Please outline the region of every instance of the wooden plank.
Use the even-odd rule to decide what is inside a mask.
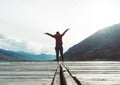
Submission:
[[[61,85],[60,82],[60,66],[58,66],[55,73],[53,80],[51,84],[52,85]]]
[[[64,82],[65,80],[65,85],[79,85],[77,83],[72,76],[68,71],[63,64],[59,65],[61,66],[62,70],[61,70],[63,74],[63,77],[61,78],[65,79]]]
[[[72,76],[72,75],[66,67],[62,64],[60,64],[56,70],[53,80],[51,85],[81,85],[81,84],[77,78]]]

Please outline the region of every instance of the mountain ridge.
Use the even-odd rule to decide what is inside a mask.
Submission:
[[[76,60],[74,61],[79,60],[77,61],[82,60],[120,60],[120,38],[119,40],[120,32],[120,24],[116,24],[112,26],[110,26],[108,27],[100,30],[96,32],[92,35],[87,38],[81,42],[73,46],[67,51],[65,52],[64,57],[65,55],[65,60],[69,60],[73,61]]]
[[[2,49],[0,49],[0,61],[43,61],[54,60],[55,59],[55,55],[51,55],[45,54],[41,53],[43,54],[35,54],[23,52],[16,52],[8,50]]]

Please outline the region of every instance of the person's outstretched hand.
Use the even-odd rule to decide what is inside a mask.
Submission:
[[[45,33],[43,34],[47,34],[49,33]]]
[[[68,29],[70,28],[66,29],[67,31],[71,29]]]

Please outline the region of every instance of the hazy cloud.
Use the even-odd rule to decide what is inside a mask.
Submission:
[[[5,39],[6,37],[1,34],[0,35],[0,39]]]
[[[20,51],[31,52],[31,50],[29,49],[26,41],[17,41],[13,39],[10,39],[1,34],[0,35],[0,48],[1,48],[14,51]]]

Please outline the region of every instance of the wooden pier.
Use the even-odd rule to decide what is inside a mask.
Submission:
[[[0,62],[0,85],[80,85],[81,82],[81,85],[120,85],[120,62],[118,61],[79,61],[74,62],[72,61],[67,61],[63,63],[65,64],[57,64],[57,62]]]
[[[73,76],[72,75],[69,70],[70,69],[68,69],[62,64],[60,64],[57,68],[52,82],[51,85],[81,85],[80,81],[75,77]]]

